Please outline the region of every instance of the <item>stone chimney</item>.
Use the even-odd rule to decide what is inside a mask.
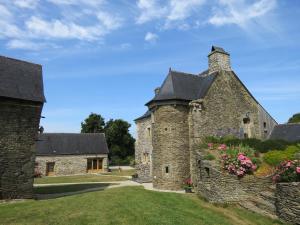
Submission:
[[[155,95],[155,96],[159,94],[160,88],[161,87],[157,87],[157,89],[156,87],[154,91]]]
[[[208,72],[209,70],[209,74],[214,72],[223,70],[227,71],[231,71],[230,58],[230,54],[224,51],[224,49],[219,47],[213,46],[212,47],[211,52],[208,56],[209,65]]]

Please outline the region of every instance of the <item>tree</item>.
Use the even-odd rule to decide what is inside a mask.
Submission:
[[[129,132],[129,129],[131,125],[127,122],[121,119],[117,119],[115,120],[111,119],[106,123],[105,128],[105,133],[108,146],[110,153],[109,155],[112,162],[112,164],[129,164],[132,159],[133,159],[134,155],[134,146],[135,140],[131,135]]]
[[[105,122],[103,117],[101,115],[93,113],[91,113],[81,124],[81,133],[103,133],[104,131]]]
[[[300,113],[296,113],[298,114],[294,114],[288,121],[288,123],[300,123]]]

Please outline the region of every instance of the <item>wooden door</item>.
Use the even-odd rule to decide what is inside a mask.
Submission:
[[[46,163],[46,176],[53,176],[54,174],[54,169],[55,163],[53,162],[50,162]]]
[[[102,172],[103,166],[103,158],[90,158],[92,159],[87,159],[87,172],[89,173],[93,173]]]

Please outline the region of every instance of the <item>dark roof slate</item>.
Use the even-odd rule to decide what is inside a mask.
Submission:
[[[215,46],[212,46],[211,51],[212,52],[220,52],[228,55],[230,54],[223,49],[223,48]]]
[[[31,63],[1,56],[0,57],[0,97],[14,98],[17,99],[33,101],[40,102],[45,102],[44,92],[43,88],[42,69],[41,65]]]
[[[147,118],[149,118],[151,115],[151,111],[149,110],[141,116],[135,119],[135,121],[141,120]]]
[[[170,71],[168,75],[162,85],[158,94],[149,102],[146,105],[150,104],[151,102],[169,100],[184,100],[189,101],[201,98],[203,98],[216,77],[217,73],[215,73],[208,75],[205,73],[205,76],[203,76],[174,71]]]
[[[39,138],[37,144],[37,155],[70,155],[93,154],[108,154],[109,152],[106,141],[104,133],[86,133],[82,134],[68,133],[44,133],[39,135]]]
[[[280,139],[285,140],[291,142],[299,141],[300,139],[300,124],[281,124],[275,126],[271,134],[270,135],[269,139]]]

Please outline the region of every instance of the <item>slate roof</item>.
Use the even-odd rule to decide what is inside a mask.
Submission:
[[[230,54],[223,49],[223,48],[215,46],[212,46],[211,51],[211,53],[217,51],[215,52],[220,52],[228,55]]]
[[[44,92],[43,88],[42,69],[41,65],[31,63],[2,56],[0,56],[0,97],[5,97],[32,101],[41,102],[45,102]]]
[[[197,99],[203,98],[216,77],[217,73],[210,74],[208,77],[205,72],[200,75],[191,74],[175,71],[170,70],[168,75],[162,85],[158,94],[149,102],[145,105],[148,105],[153,102],[169,100],[182,100],[189,101]]]
[[[300,139],[300,125],[299,123],[297,124],[284,124],[276,125],[273,129],[272,133],[270,135],[269,139],[280,139],[285,140],[291,142],[299,141]]]
[[[106,141],[104,133],[87,133],[83,134],[67,133],[44,133],[39,135],[37,146],[37,156],[50,155],[73,155],[96,154],[108,154],[109,152]]]
[[[151,116],[151,112],[149,109],[147,112],[142,115],[142,116],[135,119],[135,121],[141,120],[145,118],[149,118]]]

